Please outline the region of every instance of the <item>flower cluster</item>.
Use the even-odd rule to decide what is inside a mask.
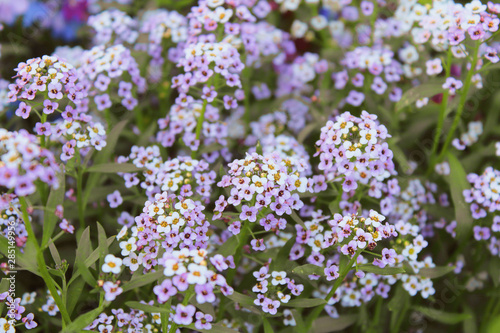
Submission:
[[[343,190],[347,192],[358,188],[358,182],[367,185],[371,179],[382,181],[395,173],[394,164],[392,160],[393,154],[384,140],[390,136],[387,132],[387,128],[377,122],[377,116],[363,111],[359,118],[346,112],[336,118],[335,122],[329,121],[321,130],[321,137],[316,143],[319,151],[315,154],[320,156],[319,170],[323,170],[328,179],[335,179],[339,178],[343,181],[342,186]]]
[[[8,310],[7,318],[0,318],[0,326],[3,332],[8,333],[13,333],[16,331],[14,323],[19,322],[23,323],[26,329],[30,330],[38,326],[38,324],[34,319],[34,313],[25,314],[26,309],[25,306],[33,303],[34,299],[31,294],[24,294],[22,298],[14,298],[7,292],[3,292],[5,293],[0,294],[0,302],[4,302],[4,303]]]
[[[52,152],[44,148],[40,147],[38,138],[24,130],[17,132],[10,132],[0,127],[0,153],[1,157],[0,164],[0,186],[4,186],[8,189],[13,189],[15,194],[19,196],[26,196],[36,192],[36,181],[40,181],[47,184],[52,187],[57,188],[58,182],[56,175],[56,171],[59,167]]]
[[[203,213],[204,206],[199,202],[181,196],[177,196],[165,192],[154,195],[154,201],[147,201],[143,209],[143,213],[135,218],[136,225],[132,229],[132,234],[125,240],[121,242],[123,247],[122,254],[125,258],[122,263],[134,272],[141,266],[147,270],[153,269],[157,264],[160,250],[167,250],[167,253],[185,248],[189,250],[206,249],[208,237],[207,233],[209,225]],[[120,240],[125,235],[119,235]],[[126,227],[123,232],[126,233]]]
[[[468,131],[462,134],[460,138],[455,138],[452,142],[453,146],[459,150],[462,150],[478,141],[479,137],[483,132],[483,126],[481,122],[477,121],[478,122],[470,122],[468,125]]]
[[[137,21],[132,18],[122,11],[115,9],[112,9],[103,11],[96,15],[93,15],[88,18],[87,24],[95,30],[94,41],[95,45],[112,44],[120,44],[125,43],[133,44],[136,40],[138,36],[137,27]]]
[[[227,175],[223,175],[222,180],[216,185],[228,189],[230,193],[227,200],[222,194],[216,202],[214,218],[220,218],[228,206],[238,207],[241,205],[239,218],[241,221],[234,221],[232,225],[232,233],[238,234],[243,221],[257,222],[267,230],[285,229],[286,225],[286,220],[280,216],[292,214],[292,210],[299,210],[303,205],[298,193],[313,192],[313,181],[301,176],[301,172],[305,171],[306,161],[300,161],[293,165],[291,160],[282,159],[279,153],[268,154],[263,156],[257,153],[247,154],[246,158],[233,161],[228,165],[230,169]]]
[[[283,304],[286,305],[291,298],[291,295],[300,296],[304,289],[304,285],[298,284],[292,279],[290,279],[285,271],[270,271],[268,266],[263,266],[258,271],[254,271],[252,275],[256,278],[257,284],[252,289],[253,293],[257,293],[257,297],[254,301],[254,304],[261,307],[263,312],[268,313],[271,315],[276,315],[279,307]]]
[[[106,48],[104,45],[96,46],[89,50],[84,52],[82,56],[82,65],[78,70],[88,90],[89,97],[94,101],[97,110],[102,111],[111,108],[114,100],[119,100],[124,107],[129,111],[134,109],[138,104],[135,94],[144,92],[146,88],[146,80],[141,76],[137,62],[133,58],[129,49],[120,44]]]
[[[61,60],[56,56],[48,56],[46,55],[41,58],[34,58],[20,63],[16,69],[16,83],[9,85],[9,98],[11,102],[21,101],[16,111],[16,115],[25,119],[29,117],[33,107],[36,105],[43,104],[43,115],[49,115],[57,111],[60,103],[67,103],[71,107],[70,101],[75,106],[78,111],[85,110],[85,104],[86,93],[83,85],[78,82],[78,73],[71,65]],[[42,113],[35,110],[40,118],[42,118]]]
[[[468,174],[467,179],[471,185],[471,189],[464,190],[463,194],[467,203],[471,203],[470,210],[474,219],[481,219],[486,217],[488,213],[493,213],[499,210],[500,200],[500,196],[499,192],[500,188],[500,171],[497,170],[491,167],[487,167],[484,172],[480,175],[473,173]]]
[[[147,197],[152,200],[155,194],[167,191],[187,198],[192,196],[195,193],[205,200],[209,199],[211,192],[211,187],[215,182],[216,175],[214,171],[208,171],[209,164],[202,160],[194,160],[186,156],[179,156],[164,162],[160,154],[159,146],[141,147],[133,146],[130,155],[126,157],[120,157],[117,161],[121,163],[130,161],[139,168],[145,168],[140,178],[138,173],[127,173],[121,174],[125,181],[125,186],[128,188],[138,185],[146,190]]]

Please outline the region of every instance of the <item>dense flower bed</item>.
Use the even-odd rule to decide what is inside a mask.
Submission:
[[[128,0],[0,1],[0,233],[0,332],[192,332],[420,332],[429,331],[500,332],[500,154],[499,43],[500,5],[493,2],[446,0]]]

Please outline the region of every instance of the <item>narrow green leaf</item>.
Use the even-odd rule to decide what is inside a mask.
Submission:
[[[228,298],[240,304],[250,306],[254,306],[254,299],[251,297],[240,293],[235,291],[232,295],[225,296]]]
[[[125,303],[128,307],[135,309],[141,310],[148,313],[170,313],[169,309],[156,306],[154,306],[142,303],[135,301],[130,301]]]
[[[262,317],[263,321],[263,323],[264,333],[274,333],[273,329],[271,325],[266,317]]]
[[[292,212],[291,216],[294,221],[300,225],[305,229],[307,229],[307,228],[302,220],[295,211],[292,211]]]
[[[313,274],[323,276],[324,274],[324,269],[320,266],[315,265],[311,264],[307,264],[305,265],[299,266],[293,269],[292,272],[298,274],[309,275]]]
[[[226,257],[234,254],[238,246],[239,242],[236,234],[227,239],[225,242],[216,252]]]
[[[79,277],[79,278],[75,279],[72,283],[68,288],[66,300],[66,304],[67,310],[70,316],[71,316],[75,307],[78,302],[79,299],[83,292],[83,289],[85,285],[85,281],[84,279]]]
[[[81,315],[69,324],[62,332],[65,333],[71,333],[78,332],[90,324],[91,324],[94,319],[103,311],[103,307],[102,306],[93,310]]]
[[[130,163],[102,163],[104,164],[100,164],[94,165],[86,169],[85,172],[89,172],[90,173],[94,172],[101,173],[130,173],[137,172],[143,170],[143,169],[136,167],[134,164]]]
[[[76,262],[74,275],[76,278],[77,274],[82,276],[86,283],[95,288],[96,283],[96,279],[92,274],[89,269],[85,262],[88,258],[90,254],[91,250],[90,231],[90,227],[87,227],[83,232],[77,247],[76,251],[75,264]]]
[[[133,279],[128,282],[124,283],[122,287],[123,291],[124,292],[137,288],[138,288],[151,283],[157,281],[159,282],[162,277],[164,277],[163,272],[161,271],[156,271],[158,272],[153,272],[142,275],[137,278]]]
[[[325,304],[325,300],[324,299],[316,298],[312,298],[310,299],[295,299],[291,300],[287,303],[285,305],[289,307],[302,308],[307,308],[314,307]]]
[[[336,318],[332,318],[328,316],[321,317],[315,320],[313,324],[312,332],[317,333],[324,333],[340,331],[344,330],[355,323],[357,319],[357,314],[350,314],[348,315],[343,315]]]
[[[448,181],[450,186],[451,195],[455,211],[455,216],[457,223],[457,238],[462,241],[465,241],[470,234],[472,229],[473,221],[471,214],[469,205],[465,201],[463,191],[470,188],[470,185],[467,180],[465,171],[456,157],[450,152],[447,155],[450,168],[450,173],[448,177]]]
[[[431,279],[440,277],[445,275],[451,272],[455,269],[455,266],[437,266],[439,267],[425,268],[421,268],[417,274],[423,277],[431,278]]]
[[[260,141],[258,141],[256,147],[256,153],[260,155],[263,155],[263,149],[261,144]]]
[[[395,110],[398,111],[408,106],[410,106],[418,100],[425,97],[429,98],[437,94],[444,92],[444,88],[442,87],[443,82],[437,83],[439,82],[434,83],[425,83],[410,89],[404,93],[400,100],[396,103]]]
[[[57,265],[61,265],[62,262],[58,251],[51,239],[51,241],[49,243],[49,249],[53,259],[56,264]]]
[[[464,313],[452,313],[446,312],[439,310],[424,307],[420,306],[413,306],[413,309],[423,314],[428,318],[433,320],[444,324],[453,325],[461,322],[469,318],[470,318],[470,314]]]
[[[372,264],[362,264],[357,266],[359,270],[361,270],[365,272],[372,273],[380,275],[391,275],[400,274],[405,272],[405,269],[402,267],[389,267],[387,266],[383,268],[381,268]]]
[[[43,230],[41,247],[46,248],[47,244],[53,233],[58,219],[54,212],[55,212],[57,206],[62,205],[64,200],[65,194],[65,174],[62,166],[60,172],[58,172],[56,176],[60,186],[56,189],[51,189],[49,196],[47,201],[46,210],[44,210],[44,215]]]

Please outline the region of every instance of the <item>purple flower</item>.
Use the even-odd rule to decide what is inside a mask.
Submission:
[[[241,220],[248,220],[251,222],[255,222],[256,220],[257,214],[258,212],[256,208],[254,207],[250,207],[246,205],[243,205],[242,207],[242,211],[239,216]]]
[[[390,249],[384,248],[382,251],[382,256],[381,260],[382,264],[380,267],[384,267],[387,265],[394,265],[396,262],[395,257],[396,259],[397,254],[395,250],[394,249]]]
[[[62,87],[61,83],[57,82],[53,83],[50,83],[48,87],[48,94],[49,98],[54,99],[61,99],[63,98]]]
[[[16,115],[23,118],[23,119],[27,119],[29,117],[31,109],[31,106],[27,105],[25,102],[21,102],[19,105],[18,109],[15,112]]]
[[[94,100],[98,110],[101,111],[102,111],[111,107],[112,105],[112,103],[110,99],[108,94],[102,94],[104,95],[99,95],[95,96]]]
[[[277,310],[280,306],[280,301],[269,299],[270,298],[265,298],[265,299],[262,305],[262,309],[263,311],[272,315],[275,315],[277,312]]]
[[[469,27],[467,30],[472,40],[477,40],[481,39],[485,36],[485,32],[482,25],[481,24],[477,24],[477,25]]]
[[[456,90],[461,89],[463,85],[461,81],[456,79],[452,77],[448,77],[442,87],[445,89],[449,89],[450,93],[453,95],[455,94]]]
[[[25,326],[28,330],[31,329],[32,329],[38,326],[37,322],[34,321],[34,315],[33,313],[29,313],[26,317],[22,318],[22,322],[26,325]]]
[[[213,292],[213,286],[209,283],[202,285],[199,284],[195,285],[195,287],[196,299],[199,304],[208,303],[212,303],[216,300],[215,295]]]
[[[123,291],[123,289],[113,282],[108,281],[103,283],[103,289],[105,293],[105,300],[107,301],[111,301],[115,300],[117,296],[121,294]]]
[[[193,317],[196,311],[196,309],[193,305],[189,305],[185,306],[181,304],[178,304],[176,308],[174,317],[173,319],[176,324],[181,325],[187,326],[191,324],[193,321]]]
[[[162,304],[168,301],[169,298],[176,295],[177,294],[177,290],[173,285],[171,280],[167,279],[160,283],[162,284],[156,286],[153,288],[153,292],[157,295],[158,302]]]
[[[263,239],[253,239],[251,242],[252,249],[255,251],[264,251],[266,248],[265,244]]]
[[[339,267],[336,265],[334,264],[324,269],[324,273],[327,281],[331,281],[338,278],[339,276]]]
[[[46,114],[51,114],[57,109],[59,105],[57,102],[53,102],[47,99],[48,100],[45,100],[43,104],[44,106],[43,112]]]
[[[107,199],[109,203],[111,208],[115,208],[119,206],[123,203],[123,200],[119,191],[117,190],[115,190],[115,191],[107,196]]]
[[[209,314],[202,314],[204,313],[198,311],[197,313],[196,311],[196,318],[195,327],[200,330],[210,330],[212,327],[211,322],[213,321],[213,317]]]
[[[363,93],[355,91],[356,90],[351,90],[348,95],[346,99],[346,102],[354,106],[360,106],[363,102],[365,97]]]

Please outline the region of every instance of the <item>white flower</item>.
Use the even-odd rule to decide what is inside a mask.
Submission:
[[[271,280],[272,285],[276,286],[277,285],[283,285],[287,283],[286,276],[286,272],[282,271],[278,272],[279,271],[273,271],[272,274],[272,282]]]
[[[0,318],[0,333],[15,333],[16,330],[15,330],[14,326],[9,323],[5,318]]]
[[[117,234],[116,239],[119,240],[124,237],[127,233],[128,229],[127,226],[123,226],[119,233]]]
[[[105,261],[102,267],[102,272],[107,273],[119,274],[121,270],[122,260],[123,259],[118,258],[111,254],[107,254],[104,260]]]
[[[376,228],[380,226],[382,221],[384,221],[386,217],[380,214],[374,210],[370,210],[369,218],[365,220],[365,224],[367,225],[371,225]]]
[[[122,256],[126,256],[137,249],[136,240],[137,239],[133,237],[129,239],[127,240],[129,241],[121,241],[119,245],[122,250],[121,253]]]
[[[205,284],[207,280],[206,276],[207,268],[207,267],[202,265],[198,265],[194,263],[192,263],[188,265],[188,275],[186,281],[190,284]]]
[[[143,261],[144,253],[140,253],[138,257],[137,254],[133,252],[129,254],[129,256],[123,259],[123,263],[125,266],[130,268],[130,270],[134,272],[135,271],[138,269],[139,265],[141,265]]]
[[[164,275],[167,276],[179,275],[184,273],[187,271],[186,268],[175,259],[166,259],[164,263]]]

